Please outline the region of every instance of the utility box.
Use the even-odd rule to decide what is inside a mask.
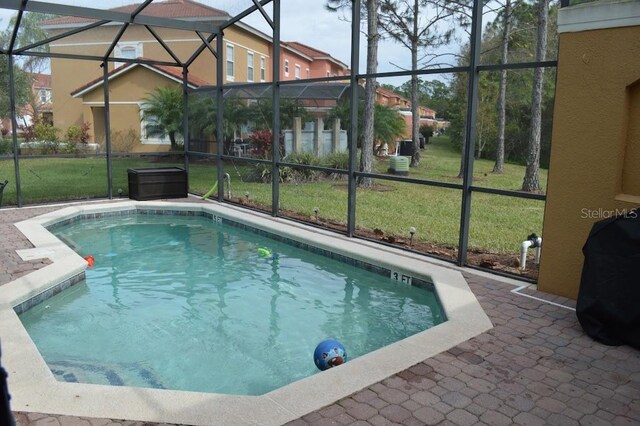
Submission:
[[[408,176],[409,172],[409,165],[410,157],[400,156],[396,156],[394,157],[390,157],[390,163],[389,167],[388,172],[389,173],[402,176]]]
[[[398,154],[402,156],[411,156],[413,155],[415,150],[413,140],[409,139],[407,140],[403,140],[399,142],[399,147]]]
[[[129,198],[140,201],[167,198],[186,198],[188,189],[187,173],[185,169],[177,167],[169,167],[165,168],[151,168],[127,169],[128,179]]]

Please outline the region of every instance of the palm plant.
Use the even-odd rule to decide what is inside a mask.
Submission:
[[[171,150],[178,150],[177,135],[182,135],[183,131],[183,100],[181,91],[176,87],[168,86],[163,87],[158,87],[145,98],[142,108],[142,115],[141,120],[146,123],[145,128],[147,136],[163,137],[168,136],[171,144]]]

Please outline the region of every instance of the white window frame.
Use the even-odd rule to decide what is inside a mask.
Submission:
[[[50,93],[51,93],[49,89],[44,89],[44,88],[39,90],[39,97],[40,103],[46,103],[50,102]]]
[[[301,67],[299,64],[295,64],[294,67],[294,77],[296,80],[300,80],[301,78]]]
[[[122,42],[117,44],[114,50],[114,57],[119,58],[124,58],[123,51],[129,51],[134,50],[134,55],[133,59],[143,56],[143,44],[140,42]],[[120,66],[125,64],[125,62],[116,62],[115,65],[116,68]]]
[[[168,135],[162,138],[154,137],[147,137],[147,129],[148,121],[144,120],[143,112],[145,105],[144,103],[138,103],[139,107],[140,123],[140,140],[141,144],[166,145],[171,145],[170,139]],[[176,142],[182,141],[182,135],[176,134]]]
[[[285,77],[289,77],[289,61],[285,59],[284,62],[284,73]]]
[[[260,78],[261,82],[267,81],[266,80],[266,58],[263,56],[261,56],[260,61]]]
[[[253,82],[254,80],[254,70],[255,72],[254,63],[254,53],[252,52],[247,52],[247,81],[249,82]]]
[[[234,59],[235,53],[235,46],[231,44],[227,43],[226,45],[225,54],[226,58],[225,65],[225,69],[226,77],[227,81],[235,81],[235,57]],[[229,74],[229,66],[231,66],[231,74]],[[228,54],[231,53],[231,55]]]

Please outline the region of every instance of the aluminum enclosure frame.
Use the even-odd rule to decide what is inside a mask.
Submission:
[[[100,61],[104,70],[103,81],[105,108],[106,155],[108,182],[108,197],[113,199],[110,117],[108,98],[109,85],[107,67],[108,62],[136,63],[173,66],[181,68],[184,105],[184,127],[188,129],[188,94],[194,92],[187,87],[188,68],[199,55],[206,50],[216,58],[217,81],[215,89],[217,105],[222,105],[224,92],[222,51],[225,30],[253,12],[259,12],[273,30],[273,77],[269,82],[274,110],[272,126],[274,136],[280,133],[280,86],[305,81],[287,82],[280,80],[280,9],[282,0],[252,0],[253,5],[220,25],[199,21],[191,21],[147,16],[140,13],[155,0],[144,0],[133,13],[74,6],[31,0],[0,0],[0,9],[17,10],[17,22],[7,49],[0,49],[0,54],[8,55],[12,122],[13,155],[18,208],[22,206],[18,147],[15,115],[16,111],[13,66],[16,56],[37,56]],[[387,77],[452,73],[468,73],[468,82],[463,179],[462,184],[456,184],[360,172],[356,166],[356,143],[349,147],[349,169],[334,172],[348,175],[347,235],[355,238],[356,210],[356,180],[359,176],[461,190],[460,223],[458,253],[455,263],[460,266],[469,266],[467,260],[472,196],[474,192],[528,199],[545,200],[546,195],[479,187],[473,185],[473,158],[478,106],[478,79],[481,72],[514,69],[557,66],[557,61],[534,62],[511,64],[481,65],[479,60],[482,31],[483,0],[473,0],[470,43],[471,52],[469,66],[394,72],[382,72],[371,75],[359,73],[360,46],[361,0],[353,0],[351,42],[351,74],[349,78],[351,105],[350,115],[352,140],[357,140],[358,89],[360,80],[370,77],[382,78]],[[22,15],[26,12],[32,12],[89,18],[97,21],[83,27],[16,49],[15,42]],[[123,24],[117,36],[103,56],[45,53],[31,50],[55,40],[110,23]],[[131,24],[144,25],[175,62],[145,59],[114,58],[111,54],[124,31]],[[151,26],[193,31],[203,42],[188,60],[181,62]],[[188,170],[190,156],[210,156],[216,158],[218,181],[224,180],[224,159],[228,158],[219,142],[217,154],[204,154],[190,150],[189,132],[186,130],[184,140],[184,163]],[[281,162],[278,150],[274,149],[272,160],[272,216],[279,216],[279,168],[288,164]],[[222,108],[217,108],[217,140],[223,140],[222,125],[224,120]],[[224,202],[224,185],[219,185],[217,196],[218,202]],[[263,6],[272,3],[273,16],[269,17]],[[314,166],[295,165],[302,169],[313,169]],[[334,77],[312,81],[335,81]],[[247,161],[257,163],[265,161],[248,159]],[[569,2],[562,0],[561,6],[567,6]],[[210,35],[204,38],[204,31]],[[266,83],[252,83],[262,86]]]

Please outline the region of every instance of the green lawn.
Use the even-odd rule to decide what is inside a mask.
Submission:
[[[408,239],[410,226],[416,228],[415,241],[447,246],[453,248],[457,247],[461,198],[460,190],[381,180],[377,179],[375,189],[358,189],[356,195],[357,226],[359,230],[378,230],[387,235]],[[105,158],[42,158],[32,159],[22,157],[20,164],[20,175],[24,205],[58,201],[105,197],[107,193],[107,172]],[[472,200],[472,213],[469,246],[473,248],[495,253],[517,253],[521,242],[532,232],[541,234],[544,205],[543,201],[474,193]],[[314,208],[318,208],[318,218],[321,223],[346,224],[347,206],[346,181],[324,180],[312,183],[284,183],[280,185],[280,206],[284,214],[293,214],[315,222]],[[410,177],[455,183],[462,183],[457,177],[461,155],[450,147],[447,137],[434,138],[422,153],[421,166],[410,169]],[[232,196],[247,200],[265,210],[271,210],[271,185],[250,181],[251,165],[241,161],[227,161],[224,170],[230,175]],[[524,166],[507,164],[503,175],[492,175],[493,161],[477,160],[474,165],[475,185],[511,190],[519,190],[524,172]],[[182,161],[156,163],[137,158],[119,158],[113,160],[114,196],[122,189],[122,195],[127,197],[127,167],[182,166]],[[208,163],[195,163],[189,165],[189,183],[191,192],[203,194],[211,188],[216,179],[216,167]],[[3,206],[16,205],[13,159],[2,159],[0,163],[0,181],[10,180],[4,195]],[[379,159],[374,166],[377,172],[386,173],[389,160]],[[541,183],[546,188],[546,170],[541,170]]]

